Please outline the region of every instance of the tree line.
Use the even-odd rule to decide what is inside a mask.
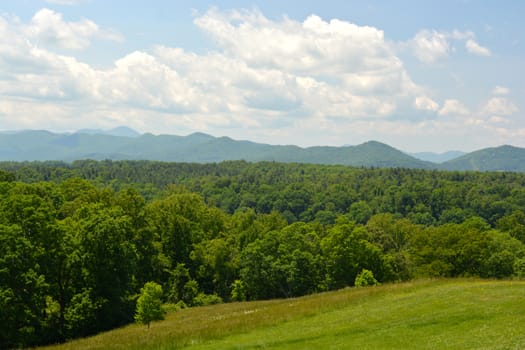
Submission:
[[[445,172],[401,169],[365,169],[334,166],[264,163],[228,162],[216,164],[186,164],[151,162],[80,161],[73,163],[2,163],[0,174],[0,290],[0,348],[22,347],[57,342],[98,332],[132,322],[139,292],[149,281],[162,285],[164,302],[183,307],[233,301],[291,297],[352,286],[361,272],[368,269],[380,283],[408,280],[413,278],[471,276],[487,278],[521,278],[525,276],[525,175],[516,173]]]

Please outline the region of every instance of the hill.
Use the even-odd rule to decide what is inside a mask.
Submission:
[[[165,321],[153,323],[149,330],[144,326],[132,325],[86,339],[82,339],[58,346],[39,348],[49,350],[84,349],[232,349],[341,349],[345,348],[372,349],[516,349],[525,347],[525,335],[522,330],[525,326],[525,282],[465,280],[429,280],[376,287],[348,289],[293,299],[226,304],[188,309],[168,314]]]
[[[240,141],[225,137],[215,137],[201,133],[197,133],[186,136],[145,134],[138,136],[128,129],[112,130],[113,134],[101,133],[95,130],[86,130],[72,134],[57,134],[46,131],[27,131],[0,134],[0,161],[39,161],[52,160],[71,161],[81,159],[110,160],[152,160],[178,162],[191,162],[206,163],[232,160],[293,162],[321,164],[335,164],[356,166],[377,167],[433,168],[432,164],[414,158],[400,151],[382,143],[371,141],[358,146],[344,147],[315,147],[303,148],[296,146],[288,146],[261,144],[248,141]]]
[[[525,172],[525,149],[506,145],[498,147],[483,149],[464,155],[460,157],[441,164],[441,168],[447,170],[464,170],[487,171],[508,171]]]
[[[525,171],[525,149],[511,146],[489,148],[466,154],[459,152],[449,152],[441,154],[427,153],[407,154],[388,145],[375,141],[369,141],[359,145],[338,147],[319,146],[304,148],[292,145],[272,145],[232,139],[228,137],[216,137],[202,133],[195,133],[187,136],[140,134],[125,126],[106,131],[96,130],[84,130],[71,134],[59,134],[46,131],[31,130],[0,133],[0,161],[43,161],[50,160],[70,162],[81,159],[108,160],[151,160],[169,162],[213,163],[232,160],[243,160],[251,162],[268,161],[304,163],[361,167],[396,168],[491,171]]]

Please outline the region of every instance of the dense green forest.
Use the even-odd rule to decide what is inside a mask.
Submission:
[[[0,317],[0,349],[56,342],[91,334],[132,322],[139,290],[151,280],[162,285],[164,301],[181,307],[231,301],[292,297],[354,285],[358,274],[364,269],[372,271],[375,278],[382,283],[425,277],[476,276],[486,278],[524,278],[525,271],[525,174],[500,172],[484,173],[405,169],[373,169],[301,164],[229,162],[214,164],[167,163],[144,161],[78,161],[70,164],[57,162],[1,163],[0,182]]]

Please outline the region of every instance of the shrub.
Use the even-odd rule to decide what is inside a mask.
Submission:
[[[245,301],[246,299],[246,288],[244,282],[241,280],[235,280],[232,285],[231,297],[232,301]]]
[[[379,285],[379,283],[375,278],[372,271],[366,269],[362,269],[362,270],[356,277],[354,285],[358,287],[372,286]]]
[[[525,279],[525,258],[520,258],[522,259],[516,259],[514,263],[514,272],[515,276],[519,279]]]
[[[193,300],[193,305],[196,306],[203,306],[217,304],[222,303],[223,301],[221,297],[215,294],[209,294],[199,293]]]

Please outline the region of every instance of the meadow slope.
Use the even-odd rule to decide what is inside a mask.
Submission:
[[[366,288],[355,288],[291,299],[227,304],[189,309],[169,313],[164,321],[154,322],[149,330],[144,326],[132,325],[92,337],[56,346],[38,348],[49,350],[84,349],[261,349],[498,349],[524,349],[525,343],[525,282],[512,281],[470,280],[428,280]]]

